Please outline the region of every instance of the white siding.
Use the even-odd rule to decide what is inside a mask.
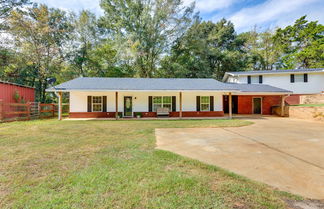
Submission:
[[[148,96],[176,96],[176,110],[179,111],[180,103],[179,92],[118,92],[118,106],[119,112],[123,111],[124,96],[133,96],[133,112],[148,112]],[[70,112],[87,112],[87,96],[107,96],[107,112],[115,112],[115,92],[87,92],[71,91],[70,94]],[[196,111],[196,96],[214,96],[214,111],[223,111],[222,103],[223,105],[222,98],[223,92],[182,92],[183,104],[183,111]]]
[[[308,82],[299,82],[291,83],[290,80],[290,73],[286,73],[288,74],[275,74],[263,75],[263,84],[267,84],[276,87],[284,89],[291,91],[295,94],[316,94],[321,93],[324,89],[324,73],[308,73]],[[247,75],[240,75],[236,81],[236,83],[247,83]],[[227,81],[233,81],[234,79],[230,76]]]

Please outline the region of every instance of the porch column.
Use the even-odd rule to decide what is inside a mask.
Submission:
[[[62,92],[58,92],[59,99],[58,97],[59,101],[57,102],[59,103],[58,106],[58,120],[62,120]]]
[[[229,119],[232,119],[232,94],[233,93],[229,92]]]
[[[284,111],[285,107],[284,109],[285,105],[285,100],[286,96],[282,95],[281,98],[281,117],[284,117],[285,115],[284,113],[285,109]]]
[[[116,120],[118,120],[118,92],[115,92],[115,100],[116,98],[115,103],[116,107],[115,116]]]
[[[180,106],[179,117],[182,118],[182,92],[179,93],[180,102]]]

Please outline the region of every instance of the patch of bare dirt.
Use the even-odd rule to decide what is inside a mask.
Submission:
[[[288,209],[324,209],[324,200],[314,200],[309,199],[305,200],[298,201],[294,200],[286,200],[287,206],[288,204]]]

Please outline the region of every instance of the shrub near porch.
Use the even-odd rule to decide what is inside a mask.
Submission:
[[[267,186],[253,182],[218,168],[211,166],[164,151],[155,150],[155,144],[154,129],[166,127],[220,127],[250,125],[250,122],[239,120],[210,120],[136,121],[73,121],[39,120],[38,121],[20,122],[1,124],[0,151],[0,207],[17,208],[231,208],[235,207],[254,208],[285,208],[282,198],[293,198],[288,195],[274,190]]]

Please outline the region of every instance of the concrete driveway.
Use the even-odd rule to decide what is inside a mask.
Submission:
[[[157,149],[167,150],[181,155],[199,160],[206,163],[215,165],[247,177],[251,179],[265,183],[284,191],[288,191],[306,197],[316,199],[324,199],[324,123],[307,121],[295,119],[271,117],[256,119],[251,119],[255,124],[246,127],[220,128],[186,128],[156,129]]]

